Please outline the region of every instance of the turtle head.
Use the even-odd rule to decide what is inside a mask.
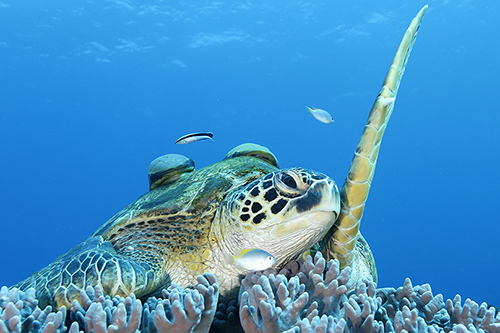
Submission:
[[[337,187],[331,178],[321,173],[301,168],[292,168],[275,171],[231,192],[222,202],[216,224],[220,225],[216,234],[220,238],[217,243],[223,246],[223,251],[231,253],[242,249],[257,248],[267,251],[275,257],[278,265],[285,263],[311,247],[323,237],[336,220],[340,212],[340,196]]]

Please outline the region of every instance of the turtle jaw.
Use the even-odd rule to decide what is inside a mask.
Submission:
[[[321,239],[328,231],[335,222],[338,216],[338,212],[332,211],[314,211],[299,216],[295,218],[276,225],[269,230],[269,237],[275,241],[268,242],[268,248],[264,247],[264,249],[273,255],[276,260],[276,267],[279,267],[294,259],[303,252],[309,249]]]
[[[278,224],[270,228],[269,234],[272,239],[279,239],[294,238],[296,232],[305,232],[309,234],[308,230],[310,229],[312,233],[316,235],[326,233],[334,223],[338,215],[338,213],[334,211],[315,211],[297,217]]]

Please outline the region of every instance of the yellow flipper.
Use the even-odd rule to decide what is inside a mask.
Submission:
[[[341,212],[335,224],[330,231],[320,243],[323,255],[327,260],[335,258],[340,261],[341,268],[352,266],[354,275],[363,277],[371,274],[376,282],[376,268],[371,251],[359,232],[359,228],[365,205],[371,185],[382,138],[394,107],[394,103],[400,83],[420,25],[424,14],[428,6],[426,4],[410,24],[398,48],[380,91],[371,110],[366,124],[357,147],[346,179],[340,191],[341,199]],[[361,251],[369,253],[357,253]]]

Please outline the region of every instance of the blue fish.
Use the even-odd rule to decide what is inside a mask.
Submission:
[[[332,123],[334,122],[333,118],[327,111],[317,108],[312,109],[312,108],[306,106],[306,107],[311,114],[318,120],[324,123]]]
[[[235,265],[247,270],[252,271],[259,271],[264,270],[269,268],[277,262],[274,256],[263,250],[259,249],[246,249],[248,250],[243,250],[236,255],[224,254],[224,265]]]

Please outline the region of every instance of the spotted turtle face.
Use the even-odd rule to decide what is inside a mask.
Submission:
[[[291,168],[277,171],[266,175],[235,191],[223,200],[220,218],[224,220],[228,228],[223,232],[226,244],[234,248],[257,248],[262,249],[274,255],[278,262],[288,260],[306,250],[320,240],[336,220],[340,212],[340,197],[337,187],[332,179],[321,173],[301,168]]]

